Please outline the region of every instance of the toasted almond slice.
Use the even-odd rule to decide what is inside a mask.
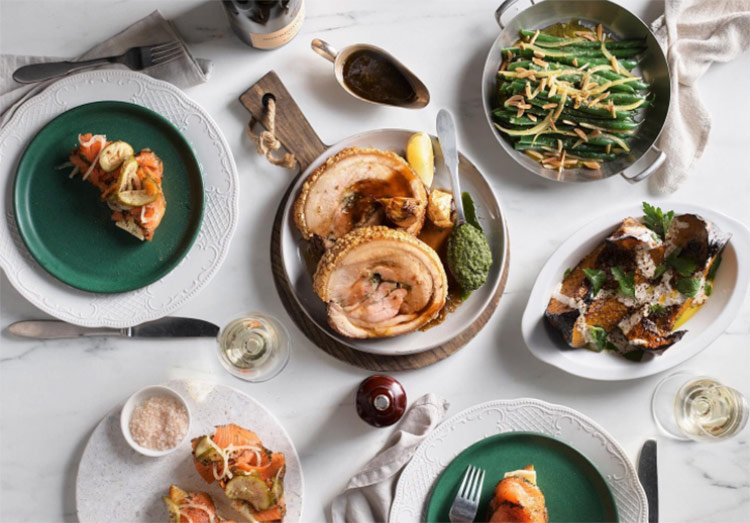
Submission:
[[[558,168],[558,174],[561,174],[562,170],[564,166],[565,162],[566,151],[564,150],[563,149],[560,161],[560,164]]]
[[[526,115],[531,121],[536,122],[538,119],[536,115],[530,113]]]
[[[554,131],[558,131],[558,130],[555,124],[554,120],[550,119],[549,123],[550,129],[551,127]]]
[[[593,170],[599,170],[601,166],[598,162],[588,160],[586,161],[582,161],[582,164],[586,167]]]
[[[538,50],[534,50],[533,55],[535,57],[539,58],[543,58],[546,56],[544,52]]]
[[[618,74],[620,74],[620,71],[619,64],[615,56],[612,56],[610,60],[611,65],[613,70]]]
[[[603,27],[601,23],[599,24],[598,24],[596,29],[598,41],[604,41],[603,36]]]
[[[515,66],[514,71],[518,73],[522,73],[527,71],[528,70],[522,67],[516,67]]]
[[[554,96],[557,92],[558,88],[556,83],[551,83],[548,96],[550,98]]]
[[[559,138],[555,141],[557,141],[557,151],[560,152],[562,151],[563,145],[562,141]]]
[[[573,58],[572,62],[574,66],[578,67],[578,63],[577,58]]]
[[[524,109],[531,109],[532,107],[532,105],[528,104],[522,104],[517,107]]]
[[[540,31],[541,30],[537,29],[532,37],[529,42],[531,46],[532,45],[535,43],[535,42],[540,33]]]
[[[572,149],[575,149],[583,143],[583,140],[580,139],[576,141],[572,147]]]
[[[528,99],[532,99],[533,97],[530,83],[527,81],[525,85],[525,90],[526,96]]]
[[[603,100],[609,96],[609,92],[605,92],[597,97],[586,105],[591,106]]]
[[[501,65],[499,70],[502,71],[506,71],[509,64],[509,62],[507,61],[503,61]]]
[[[590,133],[588,135],[589,138],[593,138],[597,137],[602,134],[600,130],[599,129],[595,129]]]
[[[548,62],[546,62],[537,57],[533,57],[532,60],[533,63],[539,66],[544,68],[548,68],[549,65]]]
[[[557,107],[558,105],[557,103],[551,102],[542,106],[542,109],[552,109]]]
[[[578,109],[581,105],[582,103],[582,99],[579,94],[575,97],[574,108],[574,109]]]
[[[611,148],[612,148],[611,144],[607,144],[606,149],[606,153],[609,154],[611,153]]]
[[[544,158],[542,154],[537,151],[533,150],[526,150],[525,153],[529,156],[538,161],[540,161]]]
[[[588,142],[588,138],[587,135],[579,128],[577,127],[573,129],[574,133],[582,140],[585,142]]]
[[[607,105],[607,109],[609,110],[611,114],[613,119],[616,119],[617,117],[615,107],[612,101],[613,100],[609,100]]]
[[[518,110],[516,116],[517,118],[521,118],[519,117],[523,116],[524,111],[524,107],[522,106],[518,106]]]

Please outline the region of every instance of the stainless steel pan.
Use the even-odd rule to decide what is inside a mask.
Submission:
[[[662,164],[667,156],[655,146],[667,116],[671,96],[670,73],[665,55],[653,34],[645,23],[628,10],[608,0],[550,0],[538,1],[530,0],[531,6],[522,10],[509,21],[503,22],[512,15],[505,13],[519,0],[505,0],[495,13],[501,31],[489,52],[483,72],[482,95],[485,113],[490,126],[498,141],[511,156],[528,170],[546,178],[569,182],[600,180],[618,174],[631,182],[638,182],[648,177]],[[611,161],[604,162],[600,171],[584,169],[564,169],[560,178],[557,171],[547,169],[521,152],[515,150],[511,141],[492,125],[491,111],[497,104],[497,72],[502,62],[501,50],[510,46],[519,39],[520,28],[540,29],[559,22],[568,22],[578,20],[600,23],[615,35],[624,38],[644,38],[648,48],[642,61],[635,72],[651,84],[651,89],[656,101],[643,112],[644,121],[631,141],[631,152]]]

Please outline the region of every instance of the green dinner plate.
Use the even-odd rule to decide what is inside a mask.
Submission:
[[[20,234],[29,251],[41,266],[59,280],[78,289],[98,293],[116,293],[134,290],[155,282],[170,272],[187,254],[198,234],[203,216],[204,195],[202,178],[198,162],[189,144],[176,127],[159,114],[140,106],[124,102],[104,101],[79,106],[63,113],[51,121],[34,137],[21,158],[15,179],[14,194],[15,214]],[[163,189],[167,203],[166,212],[151,242],[143,242],[116,226],[111,219],[111,211],[101,199],[98,188],[76,176],[71,180],[68,175],[72,168],[59,169],[60,165],[68,161],[69,152],[78,145],[77,136],[88,132],[107,135],[108,140],[123,140],[131,144],[136,152],[146,148],[152,149],[164,162]]]
[[[455,458],[441,474],[431,494],[428,504],[426,521],[431,522],[445,522],[463,476],[468,466],[473,465],[487,470],[481,496],[479,510],[475,521],[486,521],[489,503],[495,487],[506,472],[523,468],[531,464],[537,472],[537,483],[545,497],[550,523],[561,522],[593,522],[618,521],[617,508],[612,494],[605,480],[591,462],[579,452],[561,441],[541,434],[529,432],[511,432],[488,437],[470,446]]]

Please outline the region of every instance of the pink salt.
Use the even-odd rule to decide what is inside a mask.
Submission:
[[[154,450],[165,450],[175,447],[184,437],[188,429],[189,420],[187,411],[183,404],[173,397],[165,395],[152,396],[143,401],[134,409],[129,422],[129,430],[134,441],[142,447]]]

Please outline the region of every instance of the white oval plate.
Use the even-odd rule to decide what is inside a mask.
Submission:
[[[257,433],[264,445],[273,451],[284,453],[286,460],[285,486],[287,510],[285,521],[292,522],[300,521],[302,515],[303,479],[300,461],[293,443],[279,421],[259,403],[246,394],[230,387],[196,380],[173,380],[163,384],[182,396],[188,404],[191,415],[190,435],[176,450],[163,457],[145,457],[130,447],[123,436],[120,424],[120,405],[111,410],[95,428],[85,448],[79,465],[76,482],[76,501],[78,518],[82,523],[91,522],[116,521],[120,522],[167,521],[167,513],[161,498],[166,495],[170,485],[174,484],[185,490],[206,492],[211,495],[220,514],[231,518],[234,513],[220,487],[215,483],[209,485],[201,478],[193,465],[191,438],[213,433],[216,425],[234,423]]]
[[[47,87],[43,92],[23,103],[0,132],[0,182],[6,191],[0,202],[0,210],[5,218],[0,225],[0,265],[13,286],[30,302],[47,313],[62,320],[83,326],[124,328],[162,317],[175,311],[206,286],[218,270],[226,255],[238,216],[238,180],[237,171],[230,149],[217,125],[205,110],[172,85],[139,73],[125,70],[96,70],[67,77]],[[18,233],[13,208],[13,185],[17,164],[30,139],[54,117],[79,105],[102,100],[126,101],[152,109],[172,122],[188,140],[199,162],[203,176],[205,195],[204,216],[198,236],[189,252],[177,267],[159,281],[140,289],[118,294],[95,294],[73,288],[54,278],[32,258]]]
[[[281,252],[285,271],[297,301],[302,309],[321,330],[336,340],[355,349],[375,354],[396,355],[419,353],[433,348],[451,340],[472,324],[485,308],[495,293],[508,259],[506,245],[508,235],[505,217],[491,187],[475,166],[459,153],[459,170],[461,177],[462,191],[469,192],[474,200],[478,218],[488,239],[493,255],[493,263],[486,283],[471,295],[469,299],[446,317],[442,323],[425,331],[419,331],[391,338],[361,340],[344,337],[333,330],[328,324],[326,306],[314,292],[312,278],[308,272],[299,248],[302,238],[294,222],[293,207],[302,185],[312,171],[332,155],[347,147],[358,146],[394,151],[403,156],[408,139],[415,131],[395,129],[385,129],[361,133],[346,139],[331,147],[316,159],[297,180],[286,203],[281,231]],[[450,176],[444,163],[439,143],[436,138],[432,137],[435,154],[435,175],[433,187],[450,189]]]
[[[662,354],[647,361],[634,362],[608,352],[598,353],[584,349],[571,349],[557,332],[545,323],[544,314],[551,295],[567,268],[576,266],[582,258],[589,253],[628,216],[639,218],[643,215],[641,206],[631,206],[599,217],[567,239],[554,253],[543,267],[532,289],[522,320],[523,337],[530,351],[539,359],[577,376],[598,380],[624,380],[644,377],[670,369],[701,352],[726,330],[740,308],[750,281],[750,231],[741,223],[722,214],[696,205],[665,202],[660,204],[662,209],[674,210],[676,214],[694,213],[704,217],[732,236],[724,250],[711,297],[683,327],[687,332],[680,340]]]
[[[487,437],[504,432],[529,431],[551,436],[569,444],[589,459],[607,481],[614,495],[621,523],[645,523],[649,520],[646,496],[638,480],[636,472],[625,452],[614,438],[588,417],[568,407],[546,403],[539,399],[525,399],[491,401],[468,408],[439,425],[420,445],[399,479],[389,519],[391,523],[414,523],[424,521],[424,512],[430,492],[442,472],[454,458],[469,446]]]

